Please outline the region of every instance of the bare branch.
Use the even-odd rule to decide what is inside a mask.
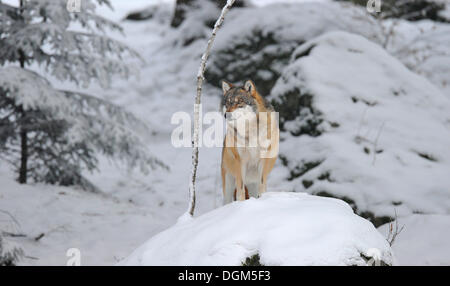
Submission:
[[[387,240],[391,247],[394,244],[395,240],[399,234],[403,231],[404,227],[404,225],[399,228],[398,222],[398,218],[396,210],[394,210],[395,212],[395,220],[394,218],[395,224],[395,228],[394,230],[393,223],[392,221],[389,225],[389,233],[387,239]]]
[[[192,170],[190,179],[189,192],[189,200],[188,213],[193,216],[195,207],[195,203],[196,199],[195,194],[195,188],[196,178],[198,163],[198,158],[199,152],[198,148],[199,134],[199,115],[201,100],[202,87],[204,79],[204,72],[206,67],[206,63],[208,58],[214,41],[217,33],[223,23],[225,16],[234,4],[235,0],[228,0],[226,5],[223,8],[220,16],[216,22],[211,36],[208,41],[206,49],[202,56],[200,66],[197,75],[197,92],[195,100],[194,113],[194,131],[192,160]]]
[[[385,124],[385,122],[383,122],[380,127],[378,131],[377,136],[373,144],[373,158],[372,165],[375,165],[377,150],[378,141]]]
[[[2,236],[9,237],[27,237],[27,235],[22,233],[14,233],[10,232],[2,231]]]
[[[8,211],[0,210],[0,213],[6,214],[6,215],[10,217],[10,218],[16,225],[20,227],[20,223],[16,220],[14,216],[10,213]]]

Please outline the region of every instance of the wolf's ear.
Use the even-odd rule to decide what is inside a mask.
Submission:
[[[251,94],[255,94],[253,93],[256,92],[256,88],[254,83],[252,82],[254,81],[248,80],[245,83],[244,88],[245,86],[245,90]]]
[[[224,80],[222,80],[222,89],[224,94],[230,90],[233,86],[232,84]]]

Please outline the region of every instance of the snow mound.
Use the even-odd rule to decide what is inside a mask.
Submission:
[[[413,215],[408,217],[399,219],[398,224],[399,229],[403,226],[403,230],[399,233],[394,242],[392,247],[396,255],[399,265],[450,265],[450,247],[448,240],[450,237],[450,215]],[[389,224],[386,224],[377,229],[383,234],[387,236],[389,232]]]
[[[250,77],[255,83],[260,93],[264,96],[268,95],[283,69],[288,63],[292,52],[300,45],[326,32],[343,30],[362,35],[376,42],[381,42],[379,26],[375,24],[371,18],[367,17],[366,11],[360,7],[333,2],[319,3],[308,2],[304,3],[280,4],[232,10],[228,16],[223,27],[217,37],[208,66],[206,77],[209,83],[220,88],[220,80],[224,79],[234,82],[244,81]]]
[[[291,62],[273,88],[271,96],[280,114],[284,140],[279,147],[283,163],[290,171],[290,185],[293,190],[341,198],[352,204],[359,214],[369,218],[377,225],[388,222],[396,209],[401,216],[417,213],[450,213],[450,125],[450,101],[432,84],[424,78],[413,73],[379,46],[360,36],[344,32],[332,32],[308,42],[294,52]]]
[[[354,214],[350,206],[341,200],[313,196],[305,194],[276,192],[264,194],[261,198],[232,203],[190,220],[181,222],[153,237],[127,258],[118,264],[123,265],[240,265],[248,257],[258,254],[262,265],[367,265],[367,257],[377,255],[384,262],[392,266],[394,259],[389,244],[370,222]]]

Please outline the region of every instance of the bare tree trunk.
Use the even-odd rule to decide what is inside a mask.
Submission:
[[[200,107],[201,101],[202,87],[204,79],[204,73],[206,65],[207,60],[209,56],[215,38],[218,31],[222,25],[225,17],[228,12],[234,4],[235,0],[228,0],[226,4],[223,8],[220,16],[216,22],[210,38],[209,38],[206,49],[201,59],[201,63],[197,75],[197,92],[195,100],[194,113],[194,137],[193,142],[192,165],[192,169],[189,188],[189,203],[188,212],[192,217],[194,213],[196,199],[195,192],[195,187],[199,152],[198,148],[199,138],[199,129],[200,121],[199,114],[201,106]]]
[[[27,132],[23,128],[20,132],[21,144],[21,163],[19,173],[19,183],[23,184],[27,183],[27,173],[28,167],[27,169],[28,155],[28,151]]]
[[[22,120],[22,124],[20,132],[21,148],[21,162],[19,172],[19,180],[18,178],[19,183],[23,184],[27,183],[27,173],[28,169],[27,165],[28,161],[28,143],[27,132],[24,126],[22,125],[25,125],[25,120]],[[23,68],[25,67],[25,57],[24,52],[21,50],[19,51],[20,55],[20,67]],[[23,12],[23,6],[24,4],[23,0],[20,0],[19,5],[21,15]],[[25,116],[25,111],[21,107],[22,118],[26,117]]]

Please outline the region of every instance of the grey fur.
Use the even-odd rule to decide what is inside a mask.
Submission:
[[[240,107],[251,106],[255,113],[257,111],[257,106],[255,98],[251,96],[251,94],[245,90],[245,88],[240,86],[236,87],[231,85],[231,88],[226,91],[223,98],[222,104],[229,110],[234,106]],[[264,103],[264,107],[270,111],[274,111],[273,106],[266,100],[262,97]],[[230,85],[229,83],[226,84]]]

